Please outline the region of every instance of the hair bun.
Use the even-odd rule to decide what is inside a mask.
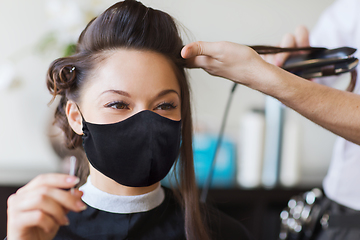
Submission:
[[[53,62],[50,66],[47,75],[47,86],[54,98],[58,95],[64,96],[66,95],[66,91],[72,88],[76,85],[76,68],[74,64],[70,64],[67,62],[71,59],[67,58],[62,58]]]

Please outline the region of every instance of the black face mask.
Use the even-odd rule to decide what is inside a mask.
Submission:
[[[140,187],[149,186],[161,180],[167,175],[178,156],[179,152],[181,135],[181,121],[175,121],[159,115],[151,111],[146,110],[138,113],[120,122],[109,124],[100,124],[88,123],[83,119],[83,146],[88,159],[92,166],[102,173],[120,184],[131,187]]]

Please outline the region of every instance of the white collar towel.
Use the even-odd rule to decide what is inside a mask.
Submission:
[[[86,204],[96,209],[108,212],[114,213],[127,214],[132,213],[145,212],[155,208],[161,204],[164,200],[165,196],[164,189],[160,185],[154,190],[148,193],[140,195],[132,196],[123,196],[115,195],[104,192],[93,186],[91,182],[89,177],[84,185],[78,189],[84,192],[82,199]]]

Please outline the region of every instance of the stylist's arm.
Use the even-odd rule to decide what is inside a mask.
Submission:
[[[202,68],[209,73],[213,75],[226,78],[279,99],[283,103],[301,114],[307,118],[338,135],[343,137],[355,143],[360,144],[360,96],[355,94],[335,89],[305,80],[264,61],[257,53],[248,47],[230,42],[194,42],[185,46],[182,50],[182,57],[188,59],[188,67],[193,68]]]
[[[74,187],[79,182],[78,178],[63,174],[44,174],[35,178],[26,185],[20,189],[14,194],[9,197],[8,202],[8,213],[7,240],[48,240],[53,239],[60,226],[69,224],[66,214],[70,211],[74,211],[78,212],[83,210],[87,207],[81,200],[82,192],[78,190],[74,190],[74,194],[71,194],[67,189]]]

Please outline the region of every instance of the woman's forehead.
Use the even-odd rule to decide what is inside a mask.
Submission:
[[[107,57],[96,65],[93,71],[91,84],[89,84],[94,86],[88,86],[95,92],[105,91],[111,89],[124,91],[135,94],[144,94],[154,92],[158,92],[167,89],[173,89],[180,94],[180,87],[172,63],[163,55],[155,52],[138,50],[118,49],[107,55]]]

